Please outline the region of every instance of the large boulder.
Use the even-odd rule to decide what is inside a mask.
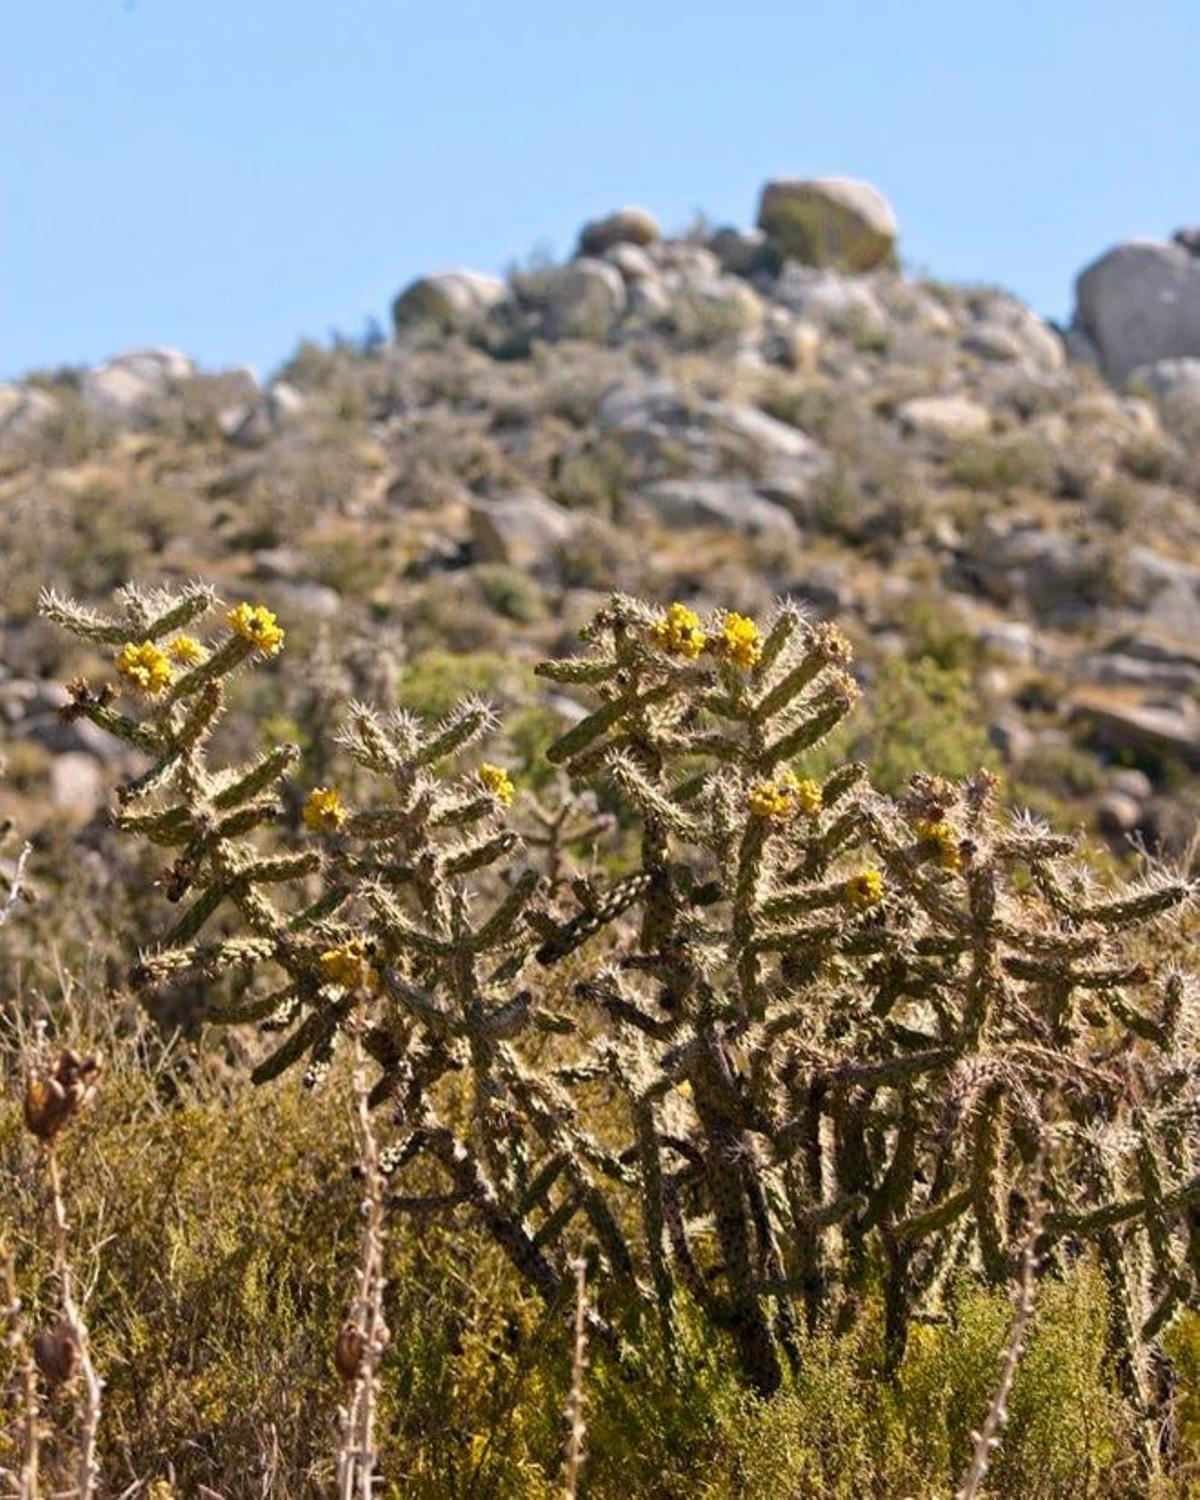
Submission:
[[[827,266],[850,272],[865,272],[893,260],[898,229],[894,213],[885,198],[870,184],[849,179],[825,178],[808,180],[778,179],[765,184],[760,201],[758,224],[784,255],[814,266]]]
[[[102,414],[120,419],[141,415],[159,398],[195,373],[195,365],[188,356],[170,348],[154,348],[122,354],[85,373],[79,389],[85,403]]]
[[[460,270],[433,274],[419,278],[403,290],[394,301],[392,311],[394,328],[398,334],[415,326],[430,325],[443,331],[467,331],[483,322],[489,312],[506,297],[506,285],[497,278],[470,271]]]
[[[47,393],[37,388],[11,384],[0,384],[0,440],[16,438],[33,430],[58,409],[58,403]]]
[[[603,218],[587,222],[580,231],[578,254],[585,257],[597,257],[616,245],[625,243],[643,247],[660,239],[659,225],[644,208],[625,207]]]
[[[1106,375],[1122,384],[1135,369],[1164,359],[1200,356],[1200,259],[1180,244],[1137,239],[1114,248],[1082,272],[1076,282],[1076,324],[1096,348]]]
[[[624,279],[615,267],[601,260],[585,257],[548,271],[542,280],[542,292],[545,299],[546,332],[550,338],[574,338],[605,341],[628,304]]]

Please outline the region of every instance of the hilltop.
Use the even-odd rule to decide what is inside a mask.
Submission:
[[[304,345],[265,386],[246,370],[204,372],[175,350],[135,351],[98,368],[38,374],[0,390],[0,544],[8,575],[0,651],[0,728],[7,759],[6,809],[41,805],[71,823],[102,807],[115,753],[98,735],[58,722],[52,677],[65,666],[33,612],[43,584],[100,597],[129,575],[149,584],[201,575],[268,600],[298,632],[336,639],[357,685],[436,707],[457,679],[544,716],[572,709],[535,691],[523,663],[569,645],[577,626],[611,587],[756,612],[783,594],[838,622],[855,638],[860,674],[883,683],[873,732],[900,779],[909,742],[955,773],[984,758],[1006,769],[1013,799],[1068,822],[1090,821],[1120,846],[1132,834],[1171,850],[1187,844],[1198,804],[1191,773],[1200,763],[1200,345],[1197,234],[1119,247],[1081,276],[1075,326],[1058,331],[995,286],[950,286],[901,270],[894,212],[865,184],[768,184],[754,229],[700,225],[666,237],[647,211],[627,208],[584,226],[572,260],[517,268],[504,281],[461,270],[426,276],[396,297],[391,338]]]

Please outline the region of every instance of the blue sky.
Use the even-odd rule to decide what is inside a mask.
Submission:
[[[566,254],[582,219],[627,202],[644,204],[670,229],[702,210],[718,222],[752,223],[759,186],[770,175],[854,175],[874,181],[896,205],[906,262],[943,278],[1001,283],[1052,317],[1068,313],[1074,273],[1116,240],[1200,221],[1200,0],[955,0],[840,0],[710,4],[706,1],[442,0],[2,0],[0,17],[0,378],[148,344],[176,344],[212,367],[248,362],[265,374],[303,337],[358,331],[416,273],[463,265],[496,272],[540,249]]]

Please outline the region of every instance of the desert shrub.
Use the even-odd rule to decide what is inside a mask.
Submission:
[[[953,482],[975,491],[1002,492],[1020,486],[1046,492],[1054,490],[1057,482],[1055,449],[1049,444],[1026,434],[1006,437],[982,437],[966,440],[955,449],[948,462],[948,477]]]

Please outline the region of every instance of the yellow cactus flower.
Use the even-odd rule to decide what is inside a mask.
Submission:
[[[499,766],[489,763],[483,763],[478,770],[478,776],[484,787],[504,805],[508,806],[512,803],[515,793],[515,788],[506,770]]]
[[[747,794],[747,804],[751,812],[757,816],[773,822],[787,822],[799,812],[810,817],[822,807],[822,795],[819,786],[809,778],[800,779],[788,769],[775,781],[766,781],[755,784]]]
[[[127,643],[115,658],[116,671],[137,690],[151,697],[156,696],[169,686],[174,676],[166,653],[152,641],[146,640],[139,644]]]
[[[365,943],[357,938],[319,954],[319,965],[322,977],[326,983],[338,986],[346,990],[373,988],[375,976],[370,964]]]
[[[884,898],[885,888],[883,877],[877,869],[870,868],[846,879],[842,888],[842,898],[845,904],[860,910],[865,910],[878,904]]]
[[[309,829],[318,832],[334,832],[340,829],[346,821],[348,814],[340,794],[336,788],[319,786],[314,788],[309,794],[302,813],[303,822]]]
[[[261,605],[253,605],[243,602],[228,611],[225,619],[235,633],[256,647],[261,654],[268,657],[277,655],[282,648],[286,633],[278,626],[275,614]]]
[[[942,868],[956,872],[961,866],[962,858],[958,834],[948,822],[920,818],[914,825],[919,842],[926,847]]]
[[[722,619],[720,633],[712,643],[719,654],[743,669],[749,669],[757,665],[762,656],[761,634],[756,624],[751,618],[729,611]]]
[[[697,614],[682,603],[676,602],[671,604],[665,615],[651,627],[651,637],[655,645],[669,654],[680,656],[688,660],[695,660],[705,649],[706,639]]]
[[[195,665],[205,660],[208,654],[204,646],[193,637],[186,635],[181,635],[169,642],[166,649],[169,657],[175,662],[188,667]]]

